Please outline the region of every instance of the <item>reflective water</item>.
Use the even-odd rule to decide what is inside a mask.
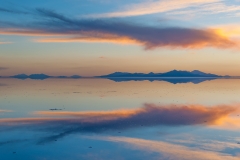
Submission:
[[[235,160],[240,159],[240,86],[240,80],[236,79],[195,80],[191,81],[182,80],[178,83],[172,81],[116,81],[104,79],[57,79],[35,80],[0,79],[0,150],[1,160],[20,160],[24,159],[39,160],[61,160],[66,159],[70,160],[81,159],[109,159],[120,160],[125,159],[129,160],[136,159],[171,159],[185,159],[189,160],[206,159],[212,160],[225,159]]]

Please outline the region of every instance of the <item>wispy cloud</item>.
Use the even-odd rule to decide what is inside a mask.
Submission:
[[[229,160],[236,160],[240,158],[239,156],[235,156],[228,154],[220,153],[206,150],[202,150],[197,148],[191,148],[181,145],[174,144],[166,142],[149,140],[142,139],[136,138],[123,137],[103,136],[98,136],[92,137],[94,136],[88,136],[87,138],[100,140],[113,142],[116,143],[126,144],[126,147],[130,147],[131,149],[140,150],[147,152],[153,152],[161,154],[161,158],[164,159],[175,159],[190,160],[194,159],[195,160],[220,160],[224,159]]]
[[[196,6],[193,8],[189,8],[181,9],[174,11],[170,11],[166,14],[171,15],[178,15],[176,16],[183,15],[187,15],[191,14],[193,16],[209,15],[216,14],[220,14],[224,13],[226,17],[232,17],[230,16],[236,17],[240,16],[238,15],[240,10],[240,6],[238,5],[230,5],[225,3],[227,2],[221,1],[217,1],[213,3],[208,3]]]
[[[125,8],[118,11],[108,13],[87,15],[89,16],[87,17],[96,17],[100,18],[105,17],[121,17],[136,16],[149,14],[160,13],[176,14],[177,15],[182,14],[186,15],[190,13],[192,14],[196,14],[200,15],[205,14],[213,14],[226,13],[230,13],[236,15],[237,15],[240,10],[240,6],[232,4],[227,4],[227,2],[226,1],[218,0],[190,0],[192,1],[186,0],[148,0],[143,1],[143,2],[126,6]]]
[[[101,14],[95,15],[89,15],[89,17],[119,17],[134,16],[150,14],[165,12],[174,11],[174,10],[183,9],[188,7],[201,5],[204,4],[210,4],[215,2],[219,2],[219,0],[190,0],[192,1],[186,0],[149,0],[146,1],[146,0],[141,3],[129,5],[124,8],[123,10],[115,12]]]

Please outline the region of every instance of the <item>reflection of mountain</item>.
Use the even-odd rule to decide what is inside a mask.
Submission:
[[[64,79],[65,78],[78,79],[82,77],[78,75],[73,75],[69,77],[67,76],[63,76],[53,77],[55,78],[59,78]]]
[[[15,78],[25,80],[23,79],[27,79],[30,78],[28,79],[43,80],[49,78],[70,78],[74,79],[81,78],[81,76],[77,75],[69,76],[71,77],[65,76],[56,76],[58,77],[51,76],[44,74],[33,74],[29,75],[23,74],[19,74],[17,75],[11,76],[11,78]]]
[[[200,78],[202,77],[196,78],[159,78],[155,77],[151,78],[152,77],[146,78],[120,78],[122,77],[118,78],[114,78],[114,77],[112,78],[106,78],[108,79],[116,82],[120,82],[135,81],[143,81],[147,80],[152,82],[153,81],[165,81],[173,84],[182,83],[191,83],[189,82],[196,84],[206,81],[208,81],[213,80],[218,78],[210,78],[206,77]]]
[[[43,74],[34,74],[28,75],[24,74],[20,74],[18,75],[12,76],[12,78],[23,79],[23,80],[29,78],[30,79],[43,80],[49,78],[50,78],[50,76]]]
[[[0,87],[3,86],[8,86],[6,84],[0,83]]]
[[[70,78],[77,79],[82,77],[78,75],[74,75],[68,78]]]
[[[154,77],[223,77],[218,75],[206,73],[196,70],[190,72],[188,71],[183,71],[173,70],[168,72],[162,73],[155,73],[151,72],[147,74],[141,73],[135,73],[121,72],[117,72],[107,75],[100,76],[98,77],[107,78],[114,78],[118,77],[118,78],[122,77],[126,78],[127,77],[137,78]]]

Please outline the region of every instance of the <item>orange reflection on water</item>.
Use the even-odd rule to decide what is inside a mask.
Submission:
[[[36,118],[14,118],[0,119],[0,123],[31,123],[41,123],[45,122],[49,123],[59,121],[65,122],[71,124],[71,123],[78,124],[83,124],[87,125],[91,124],[91,127],[98,126],[108,126],[109,129],[116,128],[126,128],[140,126],[149,126],[164,125],[168,126],[187,125],[215,125],[220,126],[226,123],[234,123],[239,121],[239,119],[235,119],[235,122],[231,115],[239,113],[239,105],[219,105],[215,106],[191,105],[178,105],[180,104],[165,105],[145,104],[143,107],[135,109],[124,110],[102,111],[85,111],[81,112],[59,111],[39,111],[32,113],[38,117]]]

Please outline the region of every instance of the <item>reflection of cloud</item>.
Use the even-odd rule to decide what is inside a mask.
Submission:
[[[166,105],[166,106],[150,104],[145,104],[145,106],[141,108],[135,109],[130,109],[110,111],[85,111],[81,112],[59,111],[42,111],[34,112],[34,114],[43,117],[37,118],[20,118],[0,119],[0,123],[39,123],[61,121],[67,123],[73,123],[85,125],[90,126],[97,130],[97,126],[102,127],[107,126],[108,129],[129,128],[142,125],[144,126],[165,125],[175,126],[176,125],[199,125],[197,124],[211,125],[218,124],[223,121],[231,114],[237,112],[237,107],[233,105],[224,105],[209,107],[198,105]],[[2,110],[2,112],[10,112],[6,110]]]
[[[13,111],[11,110],[0,110],[0,113],[11,112]],[[1,83],[0,85],[1,87]]]
[[[5,145],[12,144],[10,145],[14,144],[24,142],[28,140],[24,140],[20,139],[18,140],[10,140],[4,141],[0,141],[0,146]]]
[[[206,139],[194,138],[190,138],[190,135],[186,135],[185,137],[181,136],[181,138],[177,137],[179,136],[166,140],[171,143],[183,145],[187,146],[195,144],[193,145],[197,147],[200,149],[217,152],[219,152],[223,151],[227,149],[231,149],[240,148],[240,145],[237,143],[235,143],[239,141],[235,139],[231,141],[232,140],[227,139],[226,141],[222,141]]]
[[[12,42],[0,41],[0,45],[3,44],[11,44]]]
[[[237,110],[234,106],[224,106],[226,105],[211,107],[207,107],[199,105],[184,105],[186,106],[176,105],[159,106],[152,104],[146,104],[143,108],[128,110],[109,111],[91,112],[57,112],[43,111],[35,112],[35,114],[52,117],[52,116],[65,117],[75,117],[75,118],[85,122],[91,122],[95,123],[108,121],[108,123],[114,123],[125,122],[128,124],[140,124],[149,126],[154,125],[185,125],[208,124],[216,124],[220,120],[226,117],[230,114]]]
[[[38,17],[42,21],[35,23],[33,22],[28,25],[24,26],[20,24],[7,23],[3,22],[0,26],[0,34],[13,35],[38,36],[48,36],[35,41],[40,42],[108,42],[126,44],[135,44],[144,46],[147,49],[154,49],[159,47],[182,48],[202,48],[206,47],[227,48],[236,47],[238,44],[226,35],[219,34],[216,29],[206,29],[173,27],[143,26],[128,22],[118,21],[111,19],[73,19],[50,10],[44,9],[35,9],[32,14]]]
[[[220,160],[224,159],[229,160],[236,160],[240,158],[240,157],[234,156],[227,154],[213,152],[211,151],[203,150],[195,148],[190,148],[185,146],[173,144],[165,142],[148,140],[134,138],[122,137],[103,137],[98,136],[100,137],[87,137],[90,138],[101,140],[127,144],[129,146],[134,149],[138,149],[149,152],[156,152],[161,154],[161,158],[164,159],[171,159],[192,160]]]
[[[35,112],[36,115],[47,116],[52,117],[56,116],[61,117],[73,117],[86,122],[94,122],[110,120],[114,120],[118,119],[127,118],[135,114],[136,114],[136,110],[117,110],[115,111],[103,111],[79,112],[72,112],[64,111],[60,112],[42,111]]]
[[[0,67],[0,70],[5,70],[9,68],[6,67]],[[1,42],[0,41],[0,43],[1,43]]]
[[[237,116],[233,117],[230,117],[223,119],[220,121],[219,122],[221,125],[214,126],[214,127],[222,129],[222,128],[227,129],[239,129],[240,125],[240,114],[236,117]]]
[[[145,106],[141,108],[128,110],[104,111],[96,112],[86,112],[48,111],[43,111],[35,112],[34,114],[42,117],[30,118],[4,118],[0,119],[0,124],[5,125],[29,125],[33,127],[43,128],[50,132],[58,133],[56,135],[48,137],[40,142],[42,143],[52,141],[56,139],[60,138],[73,133],[84,132],[103,132],[111,130],[119,131],[122,130],[140,127],[145,127],[162,125],[169,126],[196,125],[219,125],[223,124],[226,120],[230,119],[229,116],[237,111],[237,107],[233,105],[224,105],[209,107],[198,105],[173,105],[159,106],[152,104],[145,104]]]

